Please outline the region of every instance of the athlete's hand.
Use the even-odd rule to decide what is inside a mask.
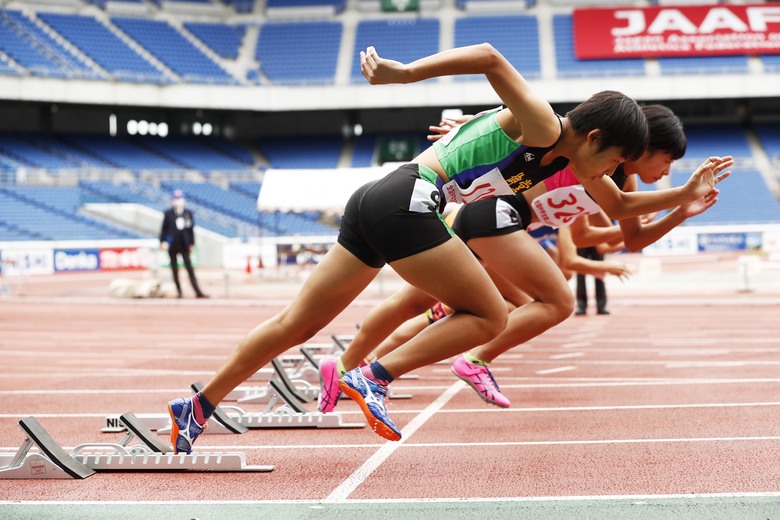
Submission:
[[[685,219],[691,218],[704,212],[717,202],[717,197],[719,193],[718,189],[713,189],[704,196],[682,205],[681,208],[682,213]]]
[[[360,56],[361,72],[371,85],[402,83],[406,83],[405,79],[407,76],[406,66],[397,61],[381,58],[376,51],[374,47],[370,46],[366,50],[360,52]]]
[[[434,125],[429,126],[429,132],[432,132],[427,137],[428,140],[433,142],[438,140],[452,130],[458,127],[475,116],[471,115],[464,115],[457,118],[446,118],[441,121],[438,126]]]
[[[164,251],[167,251],[169,248],[169,244],[166,242],[161,242],[160,245],[160,249]]]
[[[733,165],[733,160],[732,156],[718,157],[712,157],[709,158],[696,169],[687,182],[685,188],[691,195],[691,200],[695,200],[706,195],[714,189],[716,185],[730,176],[730,172],[720,173],[727,168]]]
[[[603,261],[604,274],[609,274],[618,277],[622,282],[628,279],[632,273],[628,266],[620,262],[608,261]]]

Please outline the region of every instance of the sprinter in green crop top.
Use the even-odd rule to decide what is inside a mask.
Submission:
[[[339,383],[341,389],[359,403],[373,431],[387,439],[400,440],[401,432],[385,411],[386,384],[406,372],[461,353],[496,337],[506,326],[507,316],[504,300],[476,258],[444,222],[438,210],[443,201],[438,185],[462,180],[470,159],[458,157],[459,171],[447,171],[432,147],[405,166],[356,190],[346,205],[338,240],[306,280],[297,296],[286,308],[250,331],[206,386],[195,396],[171,400],[168,405],[172,421],[172,441],[177,452],[190,451],[211,413],[229,392],[284,351],[308,340],[347,307],[377,275],[386,262],[408,283],[453,309],[454,313],[394,352],[395,360],[386,364],[378,363],[346,373]],[[547,150],[538,161],[541,167],[562,156],[583,180],[597,184],[623,160],[641,155],[648,137],[645,117],[637,103],[618,92],[603,93],[598,100],[583,103],[560,121],[550,106],[492,46],[485,44],[441,52],[407,65],[380,59],[373,49],[361,54],[361,68],[370,83],[404,83],[449,74],[485,74],[506,108],[491,116],[506,136],[506,158],[490,158],[494,166],[505,182],[509,171],[503,161],[536,149]],[[698,197],[712,189],[705,181],[702,186],[680,190],[679,203]],[[585,187],[596,197],[599,189],[610,189],[607,184]],[[478,174],[471,183],[483,184],[484,177]],[[461,183],[458,188],[467,192],[471,184]],[[707,181],[713,186],[715,182],[712,172]],[[491,186],[504,187],[491,179]]]

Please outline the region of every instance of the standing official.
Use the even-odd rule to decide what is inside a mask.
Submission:
[[[181,190],[176,190],[173,194],[171,208],[165,211],[160,236],[160,246],[162,250],[168,251],[173,279],[176,286],[178,298],[182,298],[182,292],[178,274],[178,255],[181,255],[189,276],[191,284],[198,298],[205,298],[209,297],[200,290],[191,262],[190,255],[195,245],[194,226],[194,219],[193,214],[190,210],[185,208],[185,200]]]

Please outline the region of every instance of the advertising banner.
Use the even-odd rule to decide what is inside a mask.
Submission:
[[[731,233],[703,233],[698,236],[698,250],[711,252],[714,251],[731,251],[752,250],[761,248],[761,233],[753,233],[733,232]]]
[[[55,272],[73,272],[96,271],[100,269],[99,254],[99,249],[54,249],[54,268]]]
[[[11,276],[18,275],[40,275],[51,274],[54,272],[53,257],[53,251],[50,249],[34,249],[30,250],[4,250],[2,254],[3,274]]]
[[[674,230],[678,232],[668,234],[642,250],[643,254],[651,256],[682,255],[686,255],[695,254],[697,250],[697,237],[695,233],[687,232],[683,230]]]
[[[148,249],[135,247],[131,248],[104,248],[99,250],[99,258],[100,270],[105,271],[136,270],[145,270],[150,268],[151,262],[151,254]]]
[[[780,6],[769,4],[744,5],[722,4],[699,6],[671,6],[574,9],[573,17],[573,35],[575,54],[578,59],[630,58],[645,57],[778,54],[780,50]]]

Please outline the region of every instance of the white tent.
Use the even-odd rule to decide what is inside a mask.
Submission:
[[[341,214],[349,198],[356,189],[368,182],[382,177],[395,168],[394,164],[387,163],[381,167],[367,168],[312,169],[270,169],[265,172],[257,203],[258,211],[324,211]]]

